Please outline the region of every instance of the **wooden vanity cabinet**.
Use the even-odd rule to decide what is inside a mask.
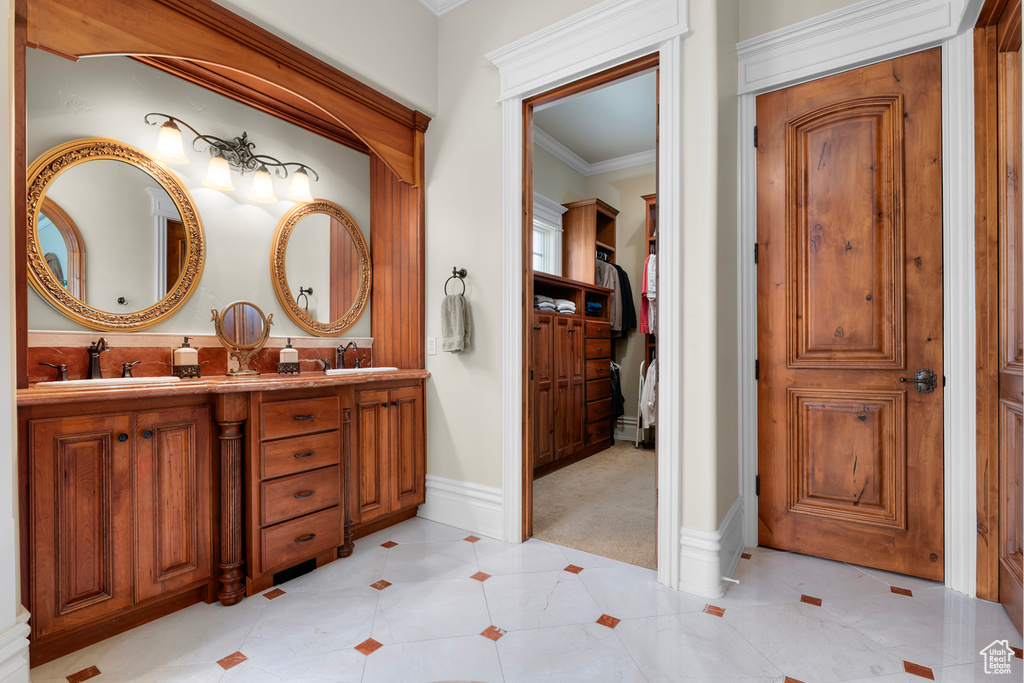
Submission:
[[[92,631],[115,617],[126,628],[170,610],[156,603],[198,589],[185,603],[213,599],[210,409],[208,405],[163,405],[151,409],[123,410],[124,403],[49,406],[44,410],[22,411],[23,446],[28,456],[22,468],[22,488],[27,491],[29,514],[21,531],[28,536],[27,563],[22,559],[30,597],[34,665],[98,639]],[[118,631],[108,627],[106,634]]]
[[[376,530],[374,524],[394,515],[410,511],[414,514],[417,507],[425,502],[425,440],[423,382],[383,385],[379,388],[356,390],[354,398],[354,439],[349,461],[350,508],[349,513],[356,538]]]

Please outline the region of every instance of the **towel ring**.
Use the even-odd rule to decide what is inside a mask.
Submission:
[[[447,286],[454,279],[461,283],[463,287],[463,291],[460,293],[464,295],[466,291],[466,287],[464,279],[467,275],[467,271],[465,268],[459,269],[457,267],[453,267],[452,274],[446,281],[444,287],[444,292],[446,296],[448,295]]]

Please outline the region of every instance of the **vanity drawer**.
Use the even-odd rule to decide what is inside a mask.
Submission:
[[[261,483],[261,526],[267,526],[317,510],[340,504],[340,467],[335,465],[326,468],[289,476],[267,482]]]
[[[610,323],[608,322],[596,322],[587,320],[585,323],[585,338],[602,338],[609,339],[611,330]]]
[[[324,551],[341,544],[342,515],[340,505],[275,525],[261,530],[261,562],[260,573],[266,574],[273,570],[295,562],[311,558]]]
[[[586,422],[590,423],[599,420],[607,420],[612,415],[612,399],[608,398],[592,402],[586,403]]]
[[[340,422],[339,400],[337,396],[325,396],[327,397],[302,399],[265,403],[261,404],[260,435],[261,440],[265,440],[329,430],[338,429]]]
[[[591,339],[585,339],[585,357],[588,359],[610,359],[611,353],[611,344],[610,339],[603,339],[599,338]]]
[[[333,464],[340,463],[339,435],[337,431],[298,437],[289,439],[269,442],[261,444],[261,479],[268,479],[310,470]]]
[[[602,379],[609,378],[611,374],[610,363],[608,359],[594,359],[585,361],[585,376],[586,380]]]
[[[586,425],[586,439],[585,444],[588,446],[606,440],[612,436],[611,420],[604,420],[596,422],[590,423]]]
[[[595,380],[586,382],[586,401],[589,402],[611,397],[612,393],[611,383],[608,378],[603,380]]]

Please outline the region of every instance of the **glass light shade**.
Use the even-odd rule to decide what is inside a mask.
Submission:
[[[157,159],[172,164],[189,164],[189,160],[184,154],[181,131],[173,121],[168,120],[160,128],[157,146],[152,155]]]
[[[216,156],[211,158],[206,175],[202,183],[205,187],[225,192],[230,192],[235,189],[231,180],[229,166],[226,160],[221,156]]]
[[[298,202],[310,202],[314,201],[310,191],[309,177],[303,168],[301,168],[294,173],[289,189],[288,198],[293,201]]]
[[[251,189],[248,195],[249,200],[258,203],[275,203],[279,200],[273,190],[272,179],[265,165],[261,167],[255,174]]]

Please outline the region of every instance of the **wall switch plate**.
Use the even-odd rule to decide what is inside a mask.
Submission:
[[[434,336],[432,336],[427,338],[427,355],[437,355],[437,338]]]

